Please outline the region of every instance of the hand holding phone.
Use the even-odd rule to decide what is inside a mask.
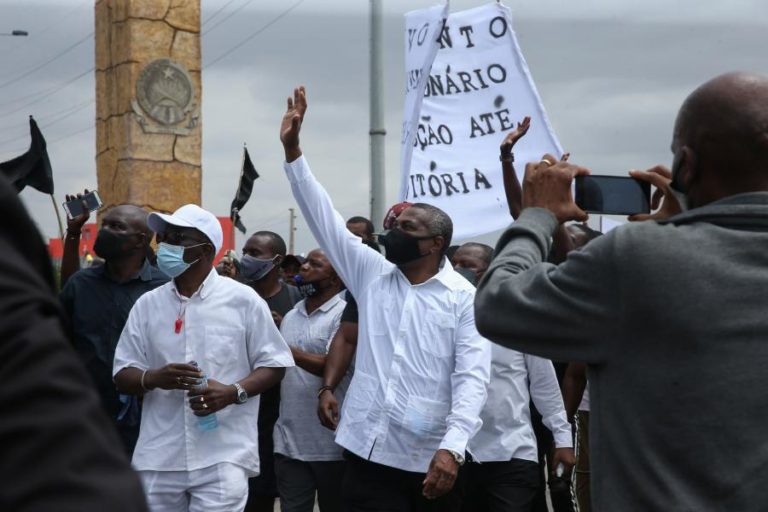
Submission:
[[[584,211],[592,213],[618,215],[632,215],[650,212],[650,183],[630,177],[590,175],[591,176],[577,176],[575,180],[575,197],[576,205]]]
[[[585,221],[588,217],[587,213],[576,205],[572,192],[572,183],[574,178],[578,176],[589,175],[589,169],[558,159],[552,155],[546,154],[540,161],[527,164],[522,189],[522,208],[541,208],[548,209],[556,218],[559,223],[573,220],[580,221]]]
[[[78,227],[82,226],[88,218],[90,212],[100,209],[103,203],[97,191],[90,192],[86,189],[84,195],[77,194],[76,198],[72,196],[67,196],[67,201],[63,203],[63,207],[70,221],[82,221]]]
[[[672,175],[671,171],[666,167],[662,165],[658,165],[644,171],[636,170],[630,171],[630,176],[641,181],[647,182],[655,188],[651,203],[651,208],[655,213],[641,213],[630,216],[629,221],[664,220],[683,212],[680,202],[671,189]]]

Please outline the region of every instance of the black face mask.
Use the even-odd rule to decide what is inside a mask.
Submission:
[[[97,238],[94,244],[94,251],[101,259],[108,260],[118,258],[127,255],[128,251],[124,250],[123,247],[132,235],[128,234],[119,234],[103,229],[98,232]]]
[[[316,286],[315,282],[308,282],[304,281],[302,277],[298,274],[293,277],[293,279],[299,291],[303,298],[307,298],[312,297],[318,294],[321,290]]]
[[[396,265],[402,265],[419,259],[429,254],[421,254],[418,241],[435,237],[430,236],[424,237],[417,237],[409,235],[397,228],[391,230],[383,236],[379,237],[379,240],[385,249],[385,255],[386,259]]]

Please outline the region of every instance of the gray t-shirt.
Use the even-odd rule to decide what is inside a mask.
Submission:
[[[317,393],[322,384],[322,378],[314,375],[297,366],[286,369],[286,373],[281,385],[280,415],[274,430],[275,453],[291,458],[309,462],[342,460],[342,448],[334,442],[334,432],[322,426],[317,418]],[[327,354],[329,346],[339,326],[342,313],[347,303],[339,293],[307,316],[305,301],[299,302],[283,319],[280,330],[288,345],[305,352],[320,354]],[[345,377],[334,392],[340,407],[348,384],[348,377]]]

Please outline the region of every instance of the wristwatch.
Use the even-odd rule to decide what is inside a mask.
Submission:
[[[249,398],[247,393],[243,387],[238,383],[236,382],[232,384],[236,389],[237,393],[236,402],[238,404],[242,404],[246,402]]]
[[[448,449],[450,450],[447,450],[453,457],[459,466],[461,466],[465,463],[465,459],[463,455],[453,450]]]

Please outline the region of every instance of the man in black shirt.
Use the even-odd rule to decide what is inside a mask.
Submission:
[[[80,270],[70,277],[63,289],[60,298],[70,322],[70,327],[74,346],[94,382],[105,410],[116,426],[128,454],[132,454],[138,436],[140,412],[138,398],[119,394],[112,379],[112,367],[116,345],[132,307],[141,295],[167,282],[168,278],[146,260],[146,254],[152,237],[147,224],[147,212],[134,205],[120,205],[110,210],[104,217],[94,247],[95,253],[106,261],[104,265]]]
[[[253,288],[266,302],[278,327],[280,326],[283,316],[291,310],[302,298],[298,289],[293,286],[286,286],[280,279],[280,265],[286,255],[287,250],[285,242],[279,234],[269,231],[260,231],[253,234],[246,242],[242,250],[239,279]],[[278,495],[274,469],[273,438],[273,430],[279,414],[280,394],[280,384],[261,394],[258,423],[259,441],[260,475],[249,480],[249,496],[244,512],[273,512],[275,499]]]

